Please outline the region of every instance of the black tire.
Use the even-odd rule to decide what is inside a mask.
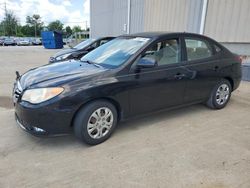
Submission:
[[[210,108],[215,109],[221,109],[225,107],[230,99],[231,95],[232,89],[231,83],[227,80],[226,79],[222,79],[221,81],[217,83],[213,89],[207,102],[206,101],[206,105]],[[219,104],[216,99],[217,99],[216,94],[217,90],[224,84],[226,84],[228,86],[229,90],[229,95],[228,97],[223,104]]]
[[[85,105],[79,110],[75,118],[74,123],[74,132],[76,137],[87,144],[91,145],[95,145],[99,144],[103,142],[109,138],[113,132],[117,124],[117,111],[114,105],[109,102],[105,100],[98,100],[90,103],[85,106]],[[113,115],[113,122],[111,127],[105,136],[104,136],[100,138],[92,138],[89,134],[87,130],[87,127],[90,116],[98,109],[104,107],[110,109]]]

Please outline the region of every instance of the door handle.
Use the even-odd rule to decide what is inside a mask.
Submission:
[[[187,75],[184,74],[178,73],[174,76],[175,78],[176,79],[181,79]]]

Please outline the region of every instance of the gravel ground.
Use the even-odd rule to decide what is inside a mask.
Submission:
[[[10,98],[12,86],[15,76],[14,72],[18,70],[22,73],[34,67],[46,64],[50,55],[54,54],[58,50],[46,50],[41,47],[0,47],[0,130],[0,187],[61,187],[149,187],[218,188],[250,188],[250,82],[242,82],[240,88],[233,93],[231,100],[227,107],[222,110],[211,110],[202,105],[196,105],[172,111],[159,113],[142,118],[121,123],[112,137],[104,143],[93,147],[86,146],[75,139],[73,135],[61,137],[47,138],[40,138],[34,137],[24,132],[16,126],[13,109]]]

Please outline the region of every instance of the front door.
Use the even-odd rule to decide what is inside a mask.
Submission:
[[[147,57],[155,59],[157,62],[157,66],[150,68],[143,68],[137,69],[136,66],[137,60],[131,68],[134,74],[133,85],[131,89],[129,90],[130,108],[131,115],[135,115],[143,113],[151,112],[157,110],[182,104],[186,86],[186,82],[188,78],[188,73],[186,69],[182,66],[181,59],[181,47],[179,38],[174,38],[170,39],[167,39],[157,42],[151,46],[143,52],[140,58]]]

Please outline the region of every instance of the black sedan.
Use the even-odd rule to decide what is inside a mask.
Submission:
[[[72,48],[68,49],[65,49],[58,52],[49,59],[49,63],[53,63],[67,60],[74,59],[79,59],[85,55],[89,52],[98,47],[115,38],[113,37],[101,37],[103,38],[93,39],[89,39],[85,40]]]
[[[196,34],[186,33],[142,33],[137,34],[121,36],[103,45],[84,56],[81,60],[66,61],[47,65],[30,70],[21,76],[17,72],[17,79],[14,89],[13,96],[15,107],[15,117],[21,128],[35,135],[49,135],[64,134],[73,131],[78,138],[89,144],[98,144],[108,139],[114,130],[118,122],[139,115],[143,115],[164,109],[175,108],[197,103],[205,103],[209,108],[220,109],[226,106],[231,96],[231,92],[238,88],[241,78],[241,62],[240,58],[215,41],[207,37]]]

